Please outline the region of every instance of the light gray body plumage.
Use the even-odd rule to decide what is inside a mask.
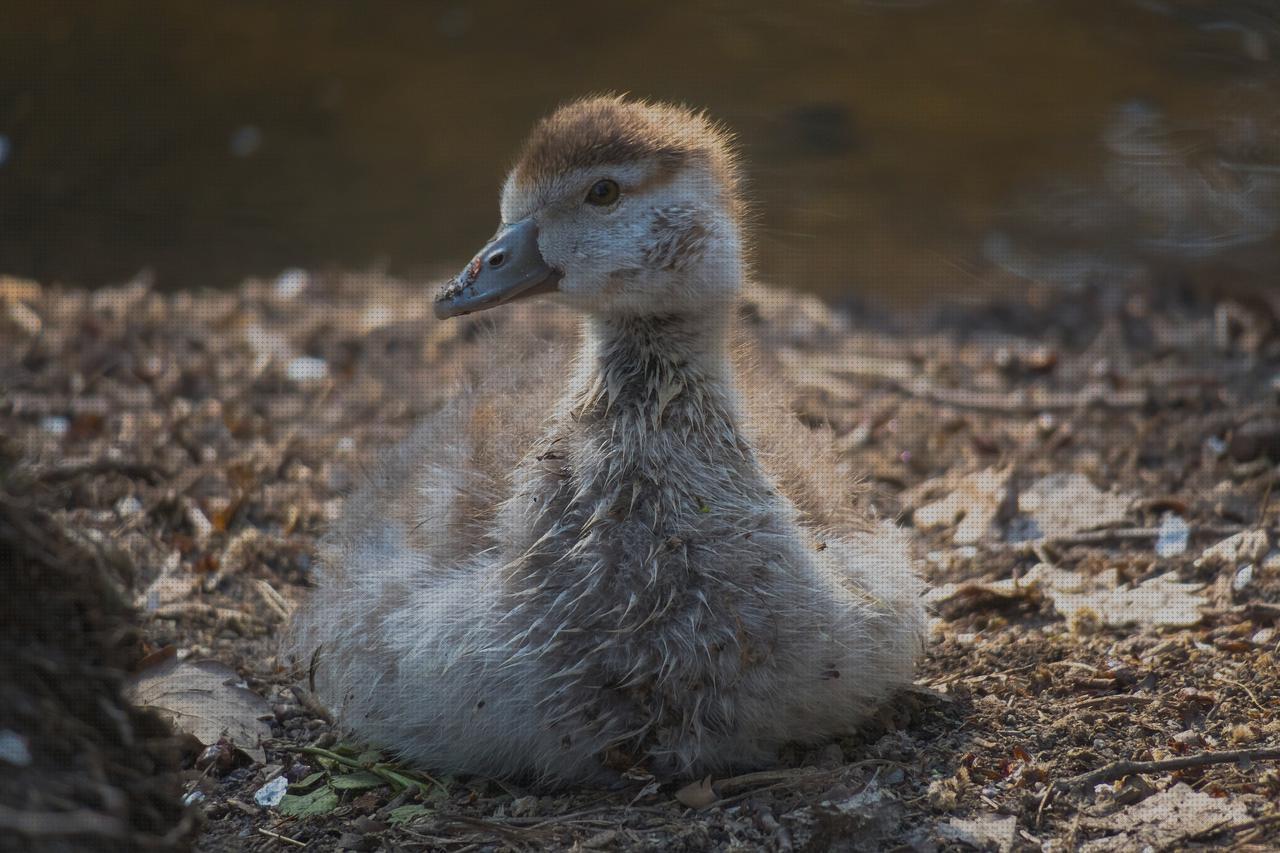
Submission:
[[[920,591],[902,535],[886,524],[815,531],[810,513],[787,495],[805,491],[781,473],[763,429],[750,423],[760,407],[736,384],[730,328],[734,302],[721,297],[703,311],[599,312],[588,317],[576,356],[487,371],[480,385],[462,388],[390,461],[363,494],[355,495],[327,547],[318,590],[300,616],[295,642],[302,659],[319,647],[316,676],[321,697],[359,734],[431,769],[564,782],[602,780],[617,770],[640,764],[664,778],[768,764],[785,741],[812,742],[848,732],[910,678],[923,627]],[[654,217],[652,261],[673,277],[717,238],[716,227],[695,216],[697,234],[665,212]],[[785,412],[772,429],[806,430]],[[835,458],[815,450],[809,464],[824,465]],[[832,500],[847,498],[845,485],[835,485]]]

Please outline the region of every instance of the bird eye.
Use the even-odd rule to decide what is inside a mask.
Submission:
[[[595,183],[588,192],[586,199],[587,203],[598,206],[605,206],[613,204],[619,198],[620,188],[614,180],[604,179]]]

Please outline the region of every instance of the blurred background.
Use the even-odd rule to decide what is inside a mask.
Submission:
[[[150,274],[161,288],[228,287],[250,275],[273,277],[290,268],[372,270],[425,278],[453,273],[495,228],[498,184],[531,123],[563,100],[607,89],[704,106],[739,133],[757,203],[758,265],[771,283],[813,291],[836,303],[865,299],[916,301],[1043,283],[1073,289],[1137,280],[1212,281],[1247,287],[1272,285],[1280,269],[1280,9],[1275,0],[882,0],[665,3],[341,2],[227,0],[215,6],[166,0],[98,0],[92,3],[6,3],[0,27],[0,274],[92,287]]]

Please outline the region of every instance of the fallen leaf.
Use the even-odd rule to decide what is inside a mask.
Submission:
[[[391,811],[387,817],[391,824],[400,824],[409,823],[418,819],[431,816],[435,811],[428,806],[417,804],[412,804],[399,807]]]
[[[996,850],[1000,853],[1006,853],[1013,848],[1016,840],[1017,820],[1014,816],[1002,816],[991,813],[982,813],[971,819],[954,818],[938,827],[939,834],[946,840],[959,842],[983,850]]]
[[[1037,593],[1051,600],[1057,612],[1072,623],[1090,620],[1112,627],[1135,625],[1162,627],[1188,627],[1199,623],[1202,617],[1200,609],[1208,604],[1207,599],[1198,593],[1205,588],[1200,584],[1179,582],[1172,573],[1158,576],[1132,587],[1121,585],[1116,574],[1092,576],[1040,563],[1021,577],[995,581],[944,584],[934,588],[925,596],[925,603],[951,618],[976,609],[1005,609],[1026,602],[1034,602]]]
[[[953,620],[973,612],[1002,612],[1016,609],[1025,605],[1035,605],[1039,600],[1037,589],[1024,583],[1016,583],[1010,579],[991,583],[969,582],[944,584],[931,588],[924,598],[925,604],[935,609],[944,619]]]
[[[1120,584],[1116,574],[1090,576],[1039,563],[1021,580],[1023,584],[1037,584],[1044,595],[1052,601],[1057,612],[1073,624],[1085,621],[1094,621],[1113,627],[1132,625],[1156,627],[1188,627],[1198,624],[1203,616],[1200,609],[1208,604],[1207,598],[1198,594],[1204,587],[1200,584],[1179,582],[1171,572],[1147,580],[1133,587]]]
[[[1119,833],[1087,842],[1080,848],[1088,853],[1104,853],[1148,849],[1180,849],[1195,835],[1212,832],[1216,828],[1247,821],[1250,816],[1246,804],[1238,799],[1214,797],[1205,793],[1195,791],[1185,783],[1180,783],[1167,790],[1152,796],[1135,805],[1101,819],[1088,820],[1087,829]]]
[[[272,715],[269,703],[256,693],[238,684],[241,679],[233,669],[213,660],[190,661],[173,658],[134,676],[126,687],[127,697],[136,705],[155,710],[170,721],[177,729],[192,736],[203,746],[208,746],[225,737],[260,764],[266,760],[260,741],[271,736],[270,725],[258,718]]]
[[[339,790],[365,790],[390,784],[387,780],[377,774],[370,771],[358,771],[352,773],[340,775],[333,777],[330,783],[333,788]]]
[[[1194,563],[1197,568],[1204,567],[1237,566],[1241,564],[1258,562],[1269,552],[1270,544],[1267,531],[1263,529],[1257,529],[1239,532],[1206,549]]]
[[[913,522],[918,529],[929,529],[957,525],[951,540],[958,545],[973,544],[992,536],[994,524],[999,518],[1007,502],[1010,471],[992,468],[966,475],[947,497],[921,507],[912,514]]]
[[[1071,535],[1079,532],[1113,526],[1124,522],[1135,497],[1128,493],[1105,492],[1097,488],[1088,477],[1080,473],[1055,473],[1042,478],[1020,493],[1018,497],[1018,510],[1033,521],[1035,535],[1028,537],[1052,539]]]
[[[715,802],[718,798],[711,784],[711,777],[708,776],[702,780],[688,784],[675,793],[675,797],[682,804],[690,808],[700,809],[706,807]]]
[[[281,799],[277,808],[281,814],[297,817],[308,817],[324,815],[333,811],[339,805],[339,797],[337,793],[327,786],[321,786],[314,791],[303,795],[297,795],[287,794]]]

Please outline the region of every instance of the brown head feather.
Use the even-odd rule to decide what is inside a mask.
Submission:
[[[514,170],[516,184],[526,188],[542,184],[569,170],[649,160],[657,161],[661,170],[673,173],[692,160],[702,160],[730,195],[736,195],[738,171],[729,135],[701,114],[684,107],[627,100],[619,96],[597,96],[576,101],[561,107],[538,123],[525,143]]]

